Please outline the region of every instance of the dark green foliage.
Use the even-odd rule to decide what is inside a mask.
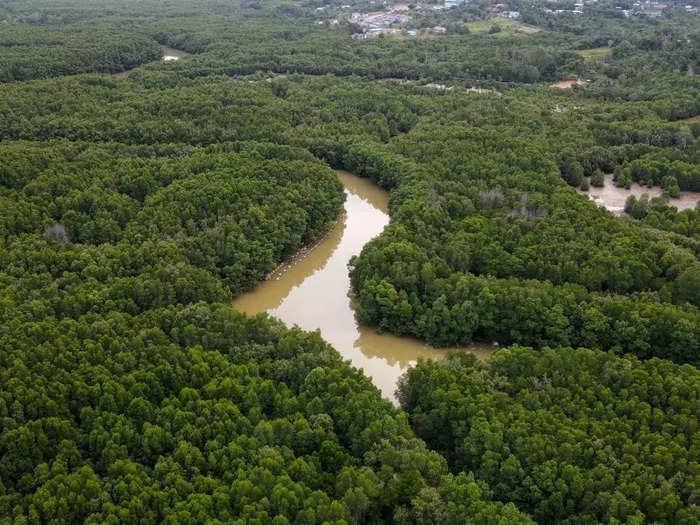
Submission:
[[[249,523],[424,523],[423,518],[435,513],[448,523],[483,523],[498,514],[506,524],[530,521],[511,504],[490,503],[470,475],[449,476],[444,459],[415,438],[406,420],[361,373],[351,367],[317,335],[289,329],[263,315],[249,319],[221,303],[258,280],[278,262],[325,229],[338,212],[344,195],[332,172],[301,149],[257,143],[222,144],[206,148],[168,145],[141,147],[112,144],[4,142],[0,147],[2,161],[3,235],[1,250],[0,348],[0,515],[21,521],[179,523]]]
[[[416,432],[431,446],[445,455],[452,471],[472,471],[478,480],[488,483],[497,499],[516,502],[520,508],[529,512],[538,523],[696,523],[700,518],[698,503],[700,475],[697,450],[700,443],[700,372],[691,366],[679,366],[657,359],[645,361],[582,349],[544,350],[540,352],[522,348],[498,351],[486,364],[479,363],[470,355],[453,355],[441,363],[422,361],[402,378],[399,390],[401,405],[409,414]]]
[[[68,28],[63,27],[59,29],[49,26],[39,28],[35,26],[9,29],[4,26],[0,36],[0,82],[18,81],[90,72],[114,73],[127,70],[148,62],[160,59],[160,47],[157,42],[140,33],[109,28],[98,28],[82,25]]]
[[[663,178],[662,182],[662,186],[664,190],[664,194],[671,198],[678,198],[680,195],[680,188],[677,179],[672,175],[668,175]]]
[[[360,299],[358,313],[363,320],[395,333],[416,335],[437,344],[467,343],[476,337],[535,345],[579,344],[696,362],[698,351],[698,311],[683,304],[698,304],[699,298],[682,292],[676,281],[685,270],[697,264],[697,252],[675,236],[660,237],[617,218],[580,197],[561,180],[558,159],[580,167],[624,165],[651,153],[663,154],[689,166],[697,151],[696,139],[689,138],[684,151],[636,143],[639,137],[628,136],[629,143],[600,151],[600,146],[559,147],[574,137],[584,145],[606,140],[610,129],[599,127],[606,110],[593,105],[587,118],[571,115],[548,119],[547,138],[537,139],[540,93],[537,89],[506,90],[502,96],[457,90],[445,97],[428,88],[341,79],[288,77],[283,98],[275,95],[274,82],[233,82],[216,78],[167,82],[165,87],[145,87],[135,80],[119,80],[113,89],[90,84],[87,78],[47,81],[3,88],[14,107],[0,105],[0,114],[23,114],[23,119],[0,120],[4,138],[39,136],[89,140],[110,139],[134,144],[179,141],[195,144],[212,143],[229,138],[291,143],[305,148],[339,168],[347,168],[391,189],[393,224],[353,262],[353,286]],[[671,227],[665,218],[663,228],[681,234],[694,231],[683,222]],[[159,86],[162,77],[143,74],[142,82]],[[506,119],[517,108],[524,115],[516,125]],[[629,104],[613,105],[621,115],[633,110]],[[495,297],[486,301],[479,294],[485,289]],[[607,125],[630,125],[607,117]],[[638,121],[640,130],[651,117],[647,115]],[[219,265],[209,259],[207,268]],[[119,103],[109,103],[118,93]]]
[[[343,197],[340,186],[330,170],[317,162],[309,162],[304,151],[249,144],[239,154],[200,149],[167,147],[147,149],[62,143],[51,145],[7,142],[1,146],[3,194],[8,201],[0,228],[6,243],[4,271],[20,279],[28,266],[38,273],[44,268],[56,279],[63,279],[62,273],[72,266],[71,272],[80,272],[69,259],[83,260],[79,269],[88,268],[90,259],[111,258],[109,272],[102,262],[93,277],[109,286],[90,302],[92,308],[114,308],[103,301],[107,297],[119,303],[119,308],[134,313],[143,308],[178,302],[186,303],[198,294],[195,275],[217,279],[200,291],[222,284],[233,294],[251,287],[301,246],[325,231],[340,211]],[[175,285],[175,295],[142,283],[138,274],[159,275],[163,272],[170,274],[168,287]],[[52,247],[50,241],[56,239],[52,229],[61,229],[69,243]],[[83,284],[68,280],[66,294]],[[222,297],[218,294],[201,297],[210,300]]]
[[[661,186],[666,190],[675,194],[670,197],[677,197],[680,190],[700,191],[700,168],[692,164],[678,160],[671,161],[665,160],[656,160],[647,157],[634,160],[627,164],[622,171],[626,181],[630,179],[643,185],[650,186]]]
[[[450,21],[449,35],[432,39],[350,40],[347,24],[315,24],[345,13],[340,4],[201,0],[106,2],[24,0],[0,3],[0,192],[0,523],[371,523],[498,524],[543,523],[696,523],[698,517],[698,374],[690,364],[700,365],[700,226],[698,209],[680,212],[660,200],[630,201],[630,217],[617,218],[577,193],[574,187],[599,186],[614,171],[617,185],[662,186],[667,195],[700,189],[698,125],[684,120],[700,114],[697,60],[700,43],[693,18],[669,9],[662,18],[623,17],[607,6],[586,6],[586,16],[549,15],[541,5],[511,5],[542,32],[520,33],[466,34],[463,22],[487,17],[485,4],[416,17],[416,28]],[[287,329],[264,316],[246,319],[225,304],[326,229],[342,207],[341,185],[319,159],[362,175],[391,191],[391,225],[350,263],[359,319],[389,332],[414,335],[437,344],[467,343],[474,339],[562,348],[537,352],[522,348],[500,351],[487,366],[458,355],[440,365],[422,363],[401,383],[401,400],[411,417],[391,406],[361,373],[348,366],[318,335]],[[192,53],[176,63],[157,62],[160,44]],[[554,90],[545,83],[578,75],[592,81],[569,90]],[[578,52],[608,46],[611,54],[592,61]],[[125,77],[94,74],[117,72],[145,63]],[[428,451],[409,423],[436,449]],[[571,345],[610,350],[572,350]]]
[[[447,476],[444,460],[413,436],[405,417],[382,398],[366,377],[348,366],[318,335],[287,329],[265,317],[247,319],[226,305],[196,305],[150,311],[136,318],[119,312],[58,321],[54,319],[13,325],[2,336],[0,415],[3,429],[0,438],[1,515],[40,521],[173,523],[218,521],[244,523],[256,520],[297,523],[359,523],[389,521],[396,515],[398,523],[419,523],[427,499],[447,516],[448,524],[483,522],[483,516],[502,515],[508,524],[528,521],[511,506],[484,502],[473,479]]]
[[[570,185],[575,187],[580,186],[583,180],[584,172],[583,168],[580,163],[571,152],[564,152],[558,156],[557,160],[561,174],[565,181]]]
[[[615,172],[614,178],[614,182],[616,186],[628,189],[631,187],[632,182],[632,178],[630,173],[628,169],[623,169],[623,170]]]
[[[603,187],[605,182],[604,176],[603,172],[599,169],[598,169],[591,175],[590,185],[596,187]]]
[[[282,25],[273,20],[253,21],[230,32],[230,21],[203,17],[197,19],[174,20],[161,23],[156,37],[161,43],[197,54],[176,64],[154,65],[148,68],[163,71],[175,71],[179,75],[191,78],[214,74],[247,75],[262,71],[286,74],[297,73],[311,75],[365,76],[370,78],[421,79],[452,82],[482,80],[528,83],[557,80],[564,72],[577,68],[581,59],[559,35],[549,34],[505,37],[502,48],[494,45],[491,35],[451,35],[435,39],[411,39],[377,38],[365,40],[354,40],[349,37],[347,27],[343,30],[316,26],[305,20],[297,20],[294,26]]]
[[[423,337],[436,344],[468,343],[473,338],[534,345],[582,345],[674,359],[680,362],[698,363],[700,313],[693,307],[674,306],[668,302],[698,304],[700,297],[680,292],[680,273],[698,265],[696,252],[681,248],[674,238],[658,238],[644,233],[636,225],[616,219],[555,181],[551,162],[536,143],[512,140],[491,150],[488,145],[497,143],[498,138],[484,131],[459,132],[444,126],[409,134],[396,143],[395,149],[424,160],[434,158],[449,172],[430,184],[427,173],[407,164],[393,204],[394,223],[377,239],[368,244],[351,266],[352,284],[358,296],[358,317],[392,332]],[[382,178],[382,166],[391,166],[388,154],[381,163],[372,165],[374,179]],[[468,161],[471,173],[459,173]],[[680,329],[676,339],[670,326]]]
[[[659,200],[653,200],[648,215],[644,218],[643,223],[657,229],[669,231],[681,235],[698,240],[700,240],[700,208],[688,209],[679,212],[674,206],[663,203]],[[700,249],[696,249],[697,253]]]
[[[636,219],[641,219],[647,216],[649,212],[649,196],[645,193],[638,199],[633,195],[629,196],[626,201],[624,210],[627,214]]]

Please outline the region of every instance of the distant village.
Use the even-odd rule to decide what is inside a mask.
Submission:
[[[413,16],[432,11],[439,11],[461,6],[469,2],[467,0],[444,0],[443,4],[395,4],[388,6],[383,10],[365,13],[361,12],[352,12],[348,20],[359,28],[359,32],[352,34],[353,38],[372,38],[381,35],[399,35],[414,37],[424,33],[438,35],[447,33],[447,28],[439,25],[420,30],[416,29],[408,29],[404,26],[415,18]],[[492,14],[516,20],[520,17],[519,11],[510,11],[505,4],[496,4]],[[331,21],[332,26],[339,23],[338,19]],[[341,8],[351,8],[345,5]]]
[[[368,13],[352,13],[349,20],[361,28],[363,32],[352,35],[355,38],[369,38],[377,36],[381,34],[391,34],[393,35],[402,34],[403,31],[401,27],[412,19],[410,15],[402,13],[405,11],[402,5],[400,8],[388,12]],[[417,35],[416,31],[405,31],[406,35],[413,36]]]
[[[633,3],[630,9],[626,9],[621,5],[616,5],[615,9],[621,12],[624,16],[628,17],[636,15],[644,15],[652,17],[660,17],[664,8],[670,7],[670,3],[649,0],[643,1],[638,0]],[[559,14],[568,13],[576,15],[583,15],[585,6],[589,6],[597,4],[599,0],[576,0],[574,10],[550,9],[545,9],[544,11],[551,14]],[[694,6],[688,5],[683,6],[687,12],[694,14],[698,14],[700,10]],[[547,0],[554,3],[557,0]]]
[[[404,3],[390,4],[377,1],[378,10],[370,12],[352,12],[342,18],[317,22],[321,24],[338,25],[342,19],[349,22],[358,29],[351,37],[358,39],[372,38],[384,35],[411,37],[447,34],[447,28],[441,25],[420,29],[410,28],[410,22],[424,13],[453,9],[467,4],[471,0],[443,0],[441,4]],[[644,15],[654,17],[660,16],[663,10],[668,7],[670,3],[648,0],[637,0],[630,6],[615,6],[624,16]],[[493,19],[499,17],[515,21],[521,20],[521,13],[510,8],[507,3],[495,3],[486,10]],[[544,12],[553,15],[583,15],[586,8],[597,4],[599,0],[575,0],[574,9],[556,9],[544,8]],[[690,5],[683,6],[689,13],[698,14],[700,9]],[[352,5],[342,5],[340,9],[351,10]],[[327,7],[318,7],[317,11],[323,11]],[[559,0],[545,0],[553,4]]]

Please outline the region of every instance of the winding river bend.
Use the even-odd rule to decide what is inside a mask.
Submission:
[[[438,358],[455,349],[435,349],[416,339],[377,333],[373,328],[361,325],[355,319],[351,296],[347,264],[351,256],[359,254],[365,244],[380,233],[389,222],[388,209],[388,194],[368,180],[343,171],[337,171],[337,176],[345,187],[346,195],[345,212],[326,237],[304,256],[278,271],[253,290],[234,299],[233,304],[237,310],[250,314],[266,312],[278,318],[289,326],[296,325],[306,330],[319,329],[322,336],[356,367],[362,368],[387,398],[393,400],[396,383],[400,375],[420,357]],[[475,345],[458,350],[475,352],[479,358],[487,358],[495,349],[489,345]]]

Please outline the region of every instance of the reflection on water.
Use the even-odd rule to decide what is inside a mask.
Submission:
[[[619,215],[624,213],[625,201],[631,195],[638,197],[646,193],[650,198],[662,196],[663,190],[659,187],[648,187],[633,183],[630,189],[615,187],[612,174],[605,175],[605,183],[604,187],[593,187],[592,185],[588,191],[580,191],[580,193],[586,194],[597,203],[612,212]],[[680,211],[686,209],[693,209],[700,200],[700,193],[696,192],[681,192],[680,197],[678,198],[669,199],[668,204],[675,207]]]
[[[373,328],[359,325],[354,316],[347,265],[350,258],[359,253],[366,243],[381,232],[388,223],[388,194],[369,181],[339,170],[337,174],[346,189],[345,214],[325,239],[299,261],[290,266],[280,275],[276,274],[252,291],[233,300],[234,308],[249,314],[267,312],[289,325],[297,325],[306,330],[319,329],[322,336],[355,366],[362,368],[388,399],[393,399],[396,382],[403,371],[420,357],[440,358],[451,349],[434,349],[416,339],[377,333]],[[490,345],[475,345],[466,349],[484,358],[494,350]]]

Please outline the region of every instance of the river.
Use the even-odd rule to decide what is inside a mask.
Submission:
[[[234,299],[233,304],[237,310],[250,314],[267,312],[289,326],[296,325],[306,330],[319,329],[322,336],[356,367],[363,369],[387,399],[395,400],[394,392],[399,376],[420,357],[440,358],[451,350],[471,351],[481,358],[487,358],[495,349],[490,345],[475,344],[467,348],[435,349],[416,339],[377,333],[374,328],[360,325],[354,315],[347,265],[350,258],[359,253],[365,244],[380,233],[389,222],[388,207],[388,193],[367,180],[343,171],[337,171],[337,176],[344,185],[346,194],[345,212],[325,238],[309,251],[274,273],[253,290]]]

